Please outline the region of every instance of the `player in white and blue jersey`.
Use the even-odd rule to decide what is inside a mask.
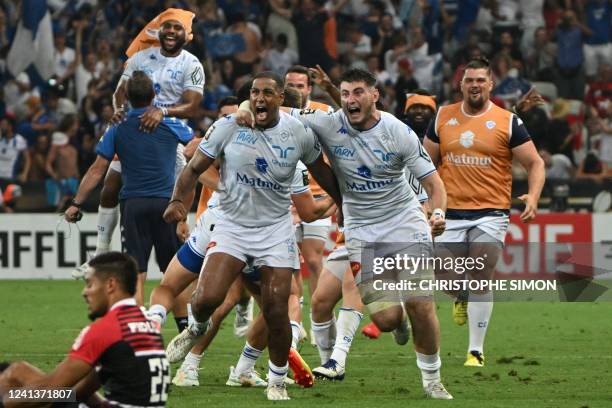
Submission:
[[[346,243],[353,272],[360,287],[363,302],[367,306],[373,321],[384,331],[407,330],[404,310],[409,314],[414,330],[414,343],[418,365],[422,373],[424,390],[430,398],[452,399],[441,383],[439,371],[441,364],[439,356],[439,325],[432,296],[410,298],[404,302],[390,301],[367,285],[372,276],[361,277],[361,248],[368,242],[404,243],[401,253],[419,256],[414,252],[432,241],[432,234],[440,234],[444,229],[443,210],[446,205],[446,192],[433,164],[412,130],[389,113],[376,110],[375,103],[378,98],[374,75],[358,68],[344,72],[341,83],[342,110],[332,113],[323,113],[312,110],[292,111],[293,115],[298,117],[316,133],[338,179],[343,196]],[[429,197],[431,206],[438,215],[428,221],[404,174],[406,168],[421,182]],[[419,271],[426,276],[433,275],[432,271]]]
[[[196,322],[169,343],[168,350],[173,362],[183,358],[199,336],[203,335],[214,310],[222,301],[231,283],[247,264],[258,267],[261,272],[261,291],[263,311],[269,330],[268,344],[270,352],[268,398],[273,400],[288,399],[284,383],[288,367],[287,360],[291,340],[287,305],[293,268],[298,254],[288,209],[290,202],[290,186],[299,159],[307,166],[310,172],[337,203],[342,201],[336,180],[331,170],[322,159],[320,148],[314,136],[298,121],[278,111],[283,99],[283,79],[274,73],[264,72],[255,76],[251,89],[250,101],[255,117],[256,129],[249,129],[238,125],[233,117],[221,119],[215,123],[202,142],[197,153],[179,177],[172,200],[164,216],[169,223],[184,218],[190,203],[188,195],[198,176],[210,166],[217,157],[221,159],[221,182],[224,188],[219,194],[219,219],[212,233],[201,276],[191,305]]]

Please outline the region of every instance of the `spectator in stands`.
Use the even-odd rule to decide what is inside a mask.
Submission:
[[[290,20],[295,27],[298,39],[299,60],[302,65],[313,67],[319,64],[326,71],[330,71],[335,64],[335,54],[337,39],[335,18],[333,16],[333,10],[330,12],[323,7],[325,2],[322,0],[303,0],[299,3],[299,7],[293,10],[282,7],[279,0],[271,0],[270,4],[273,10],[278,14]]]
[[[599,117],[604,118],[608,116],[608,110],[612,104],[612,65],[604,63],[599,66],[599,70],[595,80],[589,84],[589,90],[584,101],[594,109]]]
[[[540,148],[539,153],[545,163],[546,179],[549,180],[568,181],[574,178],[575,169],[570,159],[566,156],[562,154],[551,154],[550,151],[545,148]]]
[[[389,75],[385,70],[380,68],[380,61],[378,55],[372,52],[367,58],[366,62],[367,66],[367,70],[371,72],[375,75],[378,84],[383,84],[390,79]]]
[[[264,61],[264,68],[273,71],[282,77],[290,67],[298,63],[298,55],[295,50],[288,48],[288,39],[286,34],[281,33],[276,36],[273,48],[268,51]]]
[[[79,124],[75,115],[66,115],[59,124],[56,131],[52,134],[51,148],[47,157],[45,168],[51,179],[47,181],[47,196],[48,204],[56,206],[57,209],[61,209],[73,196],[76,192],[79,184],[78,156],[78,152],[72,142],[78,130]]]
[[[23,183],[27,181],[28,176],[31,166],[31,162],[29,153],[27,149],[27,143],[25,138],[19,134],[15,134],[15,122],[13,116],[6,115],[0,119],[0,185],[5,186],[9,183],[16,181]]]
[[[259,53],[261,50],[261,39],[251,26],[247,24],[247,21],[243,13],[237,13],[233,15],[233,24],[228,28],[228,32],[242,35],[245,45],[244,51],[239,52],[233,55],[233,62],[234,74],[238,77],[245,75],[250,75],[253,71],[257,71],[256,66],[260,61],[259,58]]]
[[[396,29],[393,24],[393,15],[386,13],[382,15],[378,28],[378,40],[374,48],[374,53],[380,56],[380,65],[384,67],[386,71],[390,73],[386,58],[388,52],[396,47],[398,43],[398,38],[406,36],[405,35],[402,30]],[[407,45],[407,40],[403,42]]]
[[[406,38],[404,34],[400,34],[393,38],[392,48],[386,51],[384,55],[384,67],[385,71],[389,74],[391,81],[395,83],[399,74],[398,69],[398,64],[399,60],[408,58],[408,53],[410,49]]]
[[[523,56],[519,46],[515,41],[510,31],[501,31],[499,38],[499,46],[494,48],[497,50],[498,48],[500,53],[507,55],[511,58],[512,65],[510,66],[520,70],[523,66]]]
[[[541,27],[544,27],[545,23],[543,13],[544,0],[519,0],[519,11],[523,33],[522,32],[521,47],[524,55],[533,48],[536,36],[535,32]]]
[[[49,136],[43,133],[37,136],[35,143],[29,148],[29,152],[31,159],[31,166],[29,174],[28,181],[37,182],[41,182],[46,181],[49,176],[46,170],[46,160],[49,148]]]
[[[543,143],[547,146],[553,154],[559,153],[563,154],[573,162],[573,149],[574,135],[567,119],[567,117],[570,111],[570,106],[568,101],[558,98],[553,104],[551,115],[552,119],[549,124],[546,140]]]
[[[54,32],[54,76],[56,79],[58,84],[63,84],[68,85],[67,79],[68,81],[72,76],[76,67],[75,63],[76,59],[75,50],[66,46],[66,33],[63,28],[58,26]]]
[[[509,107],[519,100],[521,96],[527,93],[531,87],[527,81],[520,77],[519,70],[512,66],[512,59],[508,54],[501,51],[494,58],[492,62],[492,68],[495,86],[490,94],[504,101],[505,105]]]
[[[554,77],[554,70],[557,53],[557,45],[550,41],[546,30],[544,27],[540,27],[535,30],[532,46],[527,50],[525,67],[529,78],[533,80],[542,81],[551,81]]]
[[[574,11],[570,10],[566,10],[558,25],[558,28],[555,34],[558,46],[556,83],[559,96],[563,98],[572,99],[583,99],[585,86],[583,49],[582,49],[584,36],[590,35],[590,30],[579,22]]]
[[[418,0],[422,12],[421,27],[428,45],[428,52],[431,54],[442,53],[444,36],[445,32],[444,27],[450,23],[450,18],[444,9],[442,0]]]
[[[430,52],[421,27],[417,25],[411,29],[411,47],[408,53],[408,57],[412,66],[414,78],[418,83],[419,87],[429,90],[432,94],[436,95],[440,92],[442,75],[442,54]]]
[[[409,60],[403,57],[398,63],[398,70],[399,74],[394,86],[396,100],[395,107],[395,115],[398,117],[402,117],[404,113],[404,108],[406,100],[406,94],[414,91],[419,87],[419,83],[413,76],[413,71],[412,66]]]
[[[351,24],[346,28],[348,43],[348,48],[345,52],[348,58],[348,65],[352,67],[358,67],[362,69],[366,67],[366,58],[372,51],[371,38],[362,32],[356,24]]]
[[[608,170],[606,163],[602,162],[598,156],[597,151],[590,151],[580,165],[576,174],[576,179],[587,179],[592,180],[599,183],[603,182],[604,178],[607,176]]]
[[[599,66],[604,63],[608,64],[612,63],[612,45],[610,45],[612,29],[612,7],[609,1],[603,0],[588,0],[584,9],[586,24],[591,33],[584,41],[584,54],[586,75],[592,79],[598,71]]]

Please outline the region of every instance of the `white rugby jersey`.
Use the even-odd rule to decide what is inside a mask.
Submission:
[[[380,121],[370,129],[363,131],[352,128],[342,109],[331,113],[312,110],[302,110],[292,109],[291,115],[297,117],[314,130],[322,145],[336,175],[343,195],[343,211],[347,228],[374,224],[398,214],[407,208],[420,206],[404,172],[406,167],[419,181],[436,171],[430,158],[420,143],[416,134],[406,125],[389,113],[381,111]]]
[[[129,79],[134,71],[140,70],[145,72],[150,77],[154,84],[155,96],[153,104],[158,107],[170,107],[178,104],[181,100],[182,95],[185,90],[192,90],[203,94],[205,80],[203,67],[197,58],[192,54],[184,50],[176,57],[166,57],[162,55],[160,47],[150,47],[136,53],[127,60],[126,67],[122,75],[123,79]]]
[[[306,128],[302,123],[281,111],[279,123],[275,127],[267,129],[254,129],[238,126],[233,115],[220,119],[213,124],[200,144],[199,149],[210,158],[221,158],[220,177],[221,189],[217,208],[221,210],[220,217],[246,227],[261,227],[275,224],[285,219],[289,221],[290,194],[298,194],[307,190],[308,185],[294,186],[297,177],[302,177],[302,171],[295,172],[300,160],[307,164],[314,162],[321,153],[320,147],[311,131]]]

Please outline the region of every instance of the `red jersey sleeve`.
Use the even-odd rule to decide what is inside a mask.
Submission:
[[[118,324],[114,324],[116,320],[111,318],[108,315],[101,319],[84,328],[76,339],[69,354],[70,357],[76,358],[84,361],[92,366],[96,364],[102,354],[112,345],[121,340],[121,332]]]

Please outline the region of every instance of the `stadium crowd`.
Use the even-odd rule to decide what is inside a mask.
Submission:
[[[491,59],[495,83],[491,98],[497,105],[519,112],[547,165],[547,179],[571,180],[585,177],[602,184],[612,173],[612,2],[601,0],[275,0],[48,0],[52,12],[54,43],[54,76],[44,82],[33,68],[12,77],[8,72],[5,61],[17,28],[21,1],[0,0],[0,188],[5,202],[15,202],[21,185],[35,185],[46,194],[46,209],[63,208],[75,192],[80,178],[95,159],[95,147],[113,114],[112,96],[124,65],[126,47],[148,21],[170,6],[194,11],[193,41],[185,47],[202,61],[206,76],[205,91],[197,119],[190,124],[201,136],[217,116],[217,102],[233,93],[256,73],[266,69],[283,75],[291,65],[321,66],[335,83],[346,68],[359,66],[377,74],[383,109],[403,118],[406,94],[422,88],[436,95],[441,105],[461,100],[458,84],[467,60],[482,55]],[[333,104],[321,90],[314,88],[312,97]],[[529,102],[526,97],[533,85],[541,97]],[[526,178],[517,165],[514,179]],[[1,209],[11,211],[10,206],[0,204]]]

